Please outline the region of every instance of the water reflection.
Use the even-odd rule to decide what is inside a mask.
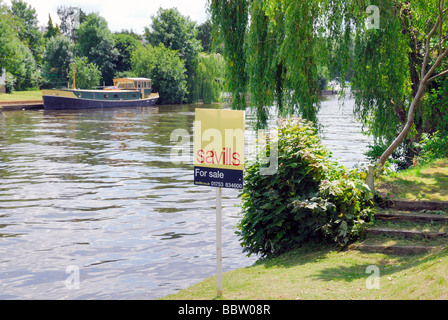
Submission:
[[[1,283],[0,298],[89,299],[139,299],[160,297],[214,274],[214,191],[192,185],[192,166],[188,164],[172,165],[169,157],[172,144],[170,134],[173,129],[182,128],[192,132],[195,105],[74,112],[41,111],[9,112],[0,121],[1,144],[0,149],[0,200],[1,214],[0,271]],[[226,269],[250,265],[253,261],[243,256],[232,227],[237,222],[236,192],[224,192],[224,248]],[[70,290],[65,287],[66,269],[70,265],[79,266],[81,280],[80,289]]]
[[[154,299],[186,287],[215,273],[215,189],[193,185],[192,163],[174,165],[170,160],[170,150],[177,143],[170,140],[172,130],[181,128],[193,133],[194,109],[199,105],[183,105],[107,110],[77,111],[73,112],[47,111],[6,112],[6,117],[0,117],[0,280],[0,299]],[[223,271],[251,265],[256,259],[243,256],[234,228],[239,218],[237,190],[223,189]],[[78,266],[80,274],[80,289],[68,289],[65,282],[69,276],[66,272],[68,266]],[[227,106],[215,105],[206,107],[222,108]],[[329,134],[327,141],[336,143]],[[330,115],[328,123],[333,121]]]

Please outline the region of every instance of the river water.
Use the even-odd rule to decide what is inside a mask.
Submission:
[[[193,185],[193,164],[173,164],[169,154],[177,142],[169,140],[172,131],[180,128],[192,133],[195,107],[229,108],[228,106],[178,105],[147,108],[137,108],[67,112],[51,111],[13,111],[0,114],[0,299],[155,299],[177,291],[215,274],[215,189]],[[360,127],[353,119],[351,111],[354,101],[348,100],[341,109],[334,96],[323,101],[319,118],[323,126],[322,139],[348,168],[363,159],[363,149],[370,139],[360,133]],[[223,189],[223,271],[249,266],[256,261],[256,257],[247,258],[242,251],[233,226],[239,221],[238,190]]]

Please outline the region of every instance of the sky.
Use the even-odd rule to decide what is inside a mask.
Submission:
[[[35,9],[39,20],[39,26],[46,26],[48,22],[48,16],[50,13],[53,23],[59,24],[59,19],[57,15],[57,7],[62,6],[71,7],[80,7],[84,12],[89,13],[94,12],[105,18],[111,31],[132,30],[137,33],[143,34],[144,28],[150,26],[151,22],[151,16],[155,15],[160,7],[166,9],[173,8],[177,8],[182,15],[189,16],[191,20],[200,24],[206,21],[207,17],[206,8],[207,0],[130,0],[129,2],[121,0],[23,0],[28,4]],[[11,4],[10,0],[3,1],[10,6]]]

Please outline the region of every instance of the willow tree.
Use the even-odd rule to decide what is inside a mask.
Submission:
[[[347,51],[348,38],[352,37],[353,55],[353,67],[352,90],[356,100],[355,113],[379,144],[385,145],[385,150],[378,160],[378,164],[382,166],[396,149],[405,142],[409,145],[419,140],[423,132],[430,130],[427,122],[435,122],[428,115],[427,109],[438,108],[438,106],[429,104],[425,98],[428,92],[428,84],[444,75],[443,62],[448,52],[445,40],[447,35],[447,26],[446,22],[447,10],[445,0],[415,0],[411,1],[391,0],[384,0],[374,7],[376,11],[377,26],[373,27],[365,22],[374,15],[369,11],[369,1],[348,0],[343,6],[334,1],[328,1],[326,9],[329,13],[330,42],[337,61],[342,65],[341,69],[348,69],[347,60],[336,58],[344,55]],[[339,17],[344,15],[345,19]]]
[[[414,70],[412,85],[412,101],[408,109],[406,122],[403,128],[397,137],[384,152],[378,160],[378,164],[382,166],[395,149],[399,146],[408,135],[414,125],[415,114],[425,93],[429,83],[448,73],[448,65],[446,69],[441,66],[448,54],[448,45],[445,43],[448,36],[448,26],[446,22],[448,9],[444,0],[437,0],[437,7],[435,1],[416,1],[421,12],[430,13],[425,17],[426,21],[417,18],[417,27],[422,28],[414,34],[416,40],[421,42],[422,50],[419,51],[423,54],[420,69]],[[409,22],[413,19],[410,6],[404,9],[408,11]],[[410,65],[412,65],[412,56],[410,56]],[[419,13],[416,9],[413,13]]]
[[[396,148],[411,134],[415,142],[427,128],[425,121],[435,121],[426,110],[435,107],[421,100],[426,98],[428,84],[446,74],[447,36],[447,6],[444,0],[383,0],[375,3],[365,0],[305,0],[301,1],[285,0],[237,0],[233,1],[209,0],[213,23],[219,30],[225,46],[224,54],[227,59],[229,71],[228,79],[234,100],[234,108],[244,107],[241,97],[248,89],[251,95],[251,106],[256,108],[258,117],[261,122],[267,118],[267,109],[275,103],[282,114],[295,113],[314,121],[319,107],[317,69],[319,65],[326,64],[344,80],[350,75],[355,103],[355,114],[377,141],[389,146],[378,161],[381,166]]]
[[[300,114],[307,119],[315,120],[318,107],[318,86],[317,67],[318,57],[316,53],[319,41],[315,34],[315,25],[319,16],[319,1],[298,1],[289,0],[285,1],[275,0],[266,1],[258,0],[238,0],[232,1],[210,0],[210,9],[214,26],[219,29],[219,34],[224,44],[224,55],[227,61],[227,69],[228,89],[232,93],[233,109],[244,109],[246,105],[246,95],[249,90],[251,101],[251,106],[257,109],[259,125],[264,125],[267,118],[269,107],[275,104],[281,114]]]
[[[197,66],[195,75],[196,77],[194,93],[195,93],[195,101],[202,100],[205,104],[209,104],[213,102],[220,101],[223,88],[224,78],[224,67],[225,65],[223,57],[219,54],[215,53],[209,53],[201,52],[198,56]]]
[[[242,0],[227,1],[219,0],[209,0],[210,9],[213,22],[224,45],[224,54],[227,64],[226,73],[228,90],[232,93],[232,107],[235,109],[245,109],[246,105],[245,100],[247,89],[246,52],[245,40],[248,21],[248,0]]]

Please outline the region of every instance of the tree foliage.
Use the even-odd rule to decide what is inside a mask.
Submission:
[[[204,52],[199,53],[197,65],[195,86],[195,94],[197,95],[194,100],[201,100],[207,104],[214,102],[220,101],[221,93],[223,92],[224,82],[225,63],[223,58],[220,54],[214,53],[208,54]]]
[[[408,60],[409,46],[406,37],[402,32],[403,28],[395,5],[399,1],[387,0],[381,2],[379,9],[381,19],[379,29],[373,28],[365,28],[366,20],[369,14],[365,12],[369,4],[367,1],[347,1],[342,7],[335,2],[329,1],[325,8],[328,13],[329,41],[332,62],[337,64],[342,76],[346,77],[351,72],[352,91],[356,99],[355,113],[365,126],[375,138],[390,140],[394,137],[397,127],[400,122],[404,123],[404,107],[410,93],[409,88],[409,73]],[[348,55],[353,54],[353,59]]]
[[[112,32],[108,28],[107,21],[102,17],[95,13],[92,13],[87,16],[85,20],[75,32],[77,39],[76,47],[79,54],[84,57],[87,57],[88,61],[97,65],[101,70],[103,79],[107,84],[111,84],[114,74],[116,60],[118,56],[118,52],[116,48]]]
[[[100,84],[101,76],[101,72],[97,65],[88,61],[87,57],[75,57],[75,87],[85,89],[93,89]],[[69,80],[71,86],[73,86],[73,69],[70,65],[68,72]]]
[[[47,39],[51,39],[51,38],[61,34],[61,32],[58,25],[53,25],[53,21],[50,14],[49,15],[49,19],[48,21],[46,30],[43,36]]]
[[[2,6],[0,1],[0,65],[0,69],[6,68],[7,70],[13,70],[9,72],[14,72],[14,70],[20,63],[20,55],[18,47],[20,40],[18,36],[17,30],[13,27],[15,23],[14,18],[8,13],[7,8]]]
[[[97,13],[86,14],[80,7],[60,6],[56,10],[61,21],[60,25],[56,25],[49,14],[45,31],[38,25],[36,10],[22,0],[12,0],[10,7],[0,0],[0,68],[6,68],[8,76],[8,88],[25,89],[38,86],[47,88],[54,87],[63,87],[67,84],[68,64],[73,63],[75,55],[81,58],[86,57],[89,64],[94,64],[100,69],[102,77],[101,83],[112,84],[112,79],[116,77],[129,76],[133,74],[131,59],[133,53],[142,49],[142,36],[128,31],[112,33],[108,28],[106,20]],[[198,27],[188,16],[182,16],[177,9],[160,9],[152,19],[152,23],[145,31],[145,36],[154,51],[161,60],[157,61],[151,57],[151,72],[157,74],[156,89],[161,93],[169,94],[170,91],[175,95],[161,97],[160,101],[175,103],[193,102],[199,99],[214,101],[219,99],[223,81],[219,73],[222,66],[216,68],[216,62],[223,62],[217,55],[198,55],[202,50],[202,40],[210,51],[211,33],[211,25],[209,21]],[[164,58],[168,58],[168,66],[162,66]],[[159,48],[161,44],[172,53]],[[211,67],[212,71],[203,68]]]
[[[7,7],[3,6],[0,1],[0,68],[5,68],[8,73],[8,80],[15,85],[17,89],[21,90],[38,85],[39,81],[38,66],[32,52],[26,43],[23,42],[20,37],[20,32],[22,26],[20,20],[9,11]],[[10,84],[8,84],[8,88],[11,88]]]
[[[355,112],[364,125],[366,130],[374,136],[377,142],[391,144],[398,135],[394,148],[405,135],[416,141],[434,119],[426,116],[425,104],[419,104],[427,98],[426,86],[433,80],[430,75],[444,74],[447,31],[447,5],[444,0],[384,0],[373,6],[369,0],[351,0],[342,2],[334,0],[307,0],[303,1],[281,0],[237,0],[233,1],[209,0],[213,23],[218,29],[225,45],[224,55],[229,68],[227,76],[230,90],[233,94],[233,108],[242,108],[246,106],[243,98],[248,90],[251,95],[251,106],[257,109],[258,118],[262,124],[266,122],[267,109],[275,104],[281,114],[299,114],[313,122],[319,107],[319,69],[326,64],[334,75],[340,76],[343,84],[345,79],[350,79],[356,103]]]
[[[30,6],[22,0],[11,0],[11,11],[13,16],[18,20],[20,28],[18,30],[18,34],[20,39],[31,51],[36,62],[40,64],[42,59],[43,47],[43,36],[39,29],[38,24],[37,14],[35,9]]]
[[[431,77],[443,71],[443,51],[446,46],[445,41],[447,28],[445,1],[433,0],[428,1],[418,0],[409,1],[395,0],[384,0],[372,8],[369,1],[359,1],[351,0],[341,4],[335,1],[325,1],[326,23],[329,30],[329,38],[330,61],[340,70],[343,77],[347,77],[351,73],[352,91],[356,100],[355,113],[366,129],[375,139],[375,146],[384,151],[378,161],[381,166],[400,145],[404,156],[410,154],[412,144],[421,138],[422,133],[437,125],[438,119],[432,116],[436,110],[440,117],[444,108],[437,104],[428,103],[428,93],[427,86],[438,86],[437,81],[433,83]],[[377,26],[373,27],[367,22],[372,18],[376,20]],[[412,154],[407,161],[412,163]],[[376,14],[369,10],[376,9]]]
[[[208,20],[198,26],[197,27],[198,32],[197,37],[197,39],[201,41],[202,49],[203,47],[204,52],[209,53],[211,53],[213,46],[212,24],[211,24],[210,20]]]
[[[136,50],[141,44],[138,39],[138,35],[132,33],[126,32],[122,32],[113,34],[115,45],[116,50],[117,49],[118,53],[115,72],[117,73],[121,72],[125,72],[131,70],[131,58],[132,52]]]
[[[396,138],[388,147],[380,157],[378,161],[379,166],[383,166],[388,158],[408,136],[412,129],[416,130],[419,140],[423,132],[422,117],[417,117],[423,113],[421,112],[423,106],[421,102],[427,95],[427,90],[428,84],[444,75],[448,74],[448,68],[446,68],[446,58],[448,55],[448,46],[445,42],[448,30],[447,17],[446,13],[448,8],[444,0],[439,0],[429,3],[416,1],[416,7],[421,10],[414,11],[421,13],[428,13],[427,21],[417,21],[417,25],[420,23],[424,28],[421,33],[422,45],[422,61],[420,69],[415,70],[412,66],[412,59],[410,59],[411,71],[411,79],[413,80],[412,91],[412,100],[407,111],[406,122]],[[426,11],[430,6],[437,4],[430,12]],[[418,82],[414,82],[414,77],[418,77]],[[415,71],[421,71],[415,75]],[[420,8],[417,7],[420,3]]]
[[[315,28],[320,13],[318,1],[282,1],[278,0],[262,1],[258,0],[248,1],[228,1],[211,0],[210,5],[213,23],[219,30],[224,43],[224,55],[227,61],[228,69],[228,85],[232,95],[234,109],[246,108],[245,98],[248,90],[251,95],[251,106],[256,108],[261,125],[265,124],[268,113],[268,108],[275,103],[281,115],[294,114],[300,114],[310,120],[315,120],[318,108],[319,96],[319,87],[317,67],[320,62],[319,49],[319,43]]]
[[[74,46],[68,37],[62,35],[58,35],[51,38],[47,43],[44,55],[44,59],[43,71],[45,74],[60,75],[67,78],[67,72],[70,65],[74,58]]]
[[[145,39],[153,46],[157,46],[161,43],[167,48],[173,50],[177,50],[180,57],[184,62],[187,78],[193,78],[196,67],[198,53],[202,50],[201,43],[197,38],[197,34],[196,23],[190,20],[190,18],[182,15],[176,8],[166,9],[160,8],[155,16],[152,17],[152,23],[150,28],[145,28]],[[188,97],[188,101],[192,103],[193,99],[191,94],[194,89],[194,85],[193,81],[188,81],[187,86],[189,94]]]
[[[249,8],[247,0],[224,1],[220,0],[210,0],[209,3],[211,14],[211,20],[214,25],[219,31],[219,36],[223,43],[224,48],[223,53],[226,60],[226,77],[228,80],[226,84],[228,89],[232,95],[232,108],[237,109],[244,109],[246,106],[245,98],[246,99],[248,80],[246,69],[246,57],[245,42]]]
[[[152,79],[153,83],[152,88],[154,92],[158,92],[160,97],[157,103],[164,104],[179,104],[185,101],[187,93],[187,86],[184,62],[179,57],[177,51],[171,50],[167,48],[161,43],[154,47],[150,45],[146,47],[140,46],[132,53],[131,60],[132,70],[135,75],[141,77],[148,77]]]
[[[379,143],[385,145],[385,150],[378,160],[379,165],[383,165],[387,159],[401,144],[411,146],[413,142],[419,141],[423,133],[430,129],[438,121],[427,114],[434,114],[431,109],[440,110],[440,106],[427,104],[428,86],[438,86],[437,82],[430,83],[441,75],[446,68],[445,58],[448,52],[445,41],[447,33],[446,13],[448,9],[444,0],[423,1],[419,0],[410,1],[389,0],[380,2],[378,10],[381,21],[378,28],[362,28],[367,13],[359,10],[352,21],[359,26],[356,33],[353,87],[357,103],[355,112]],[[353,33],[348,23],[342,24],[345,35]],[[358,4],[354,2],[347,5],[346,11],[351,13]],[[410,147],[404,149],[407,154]]]

